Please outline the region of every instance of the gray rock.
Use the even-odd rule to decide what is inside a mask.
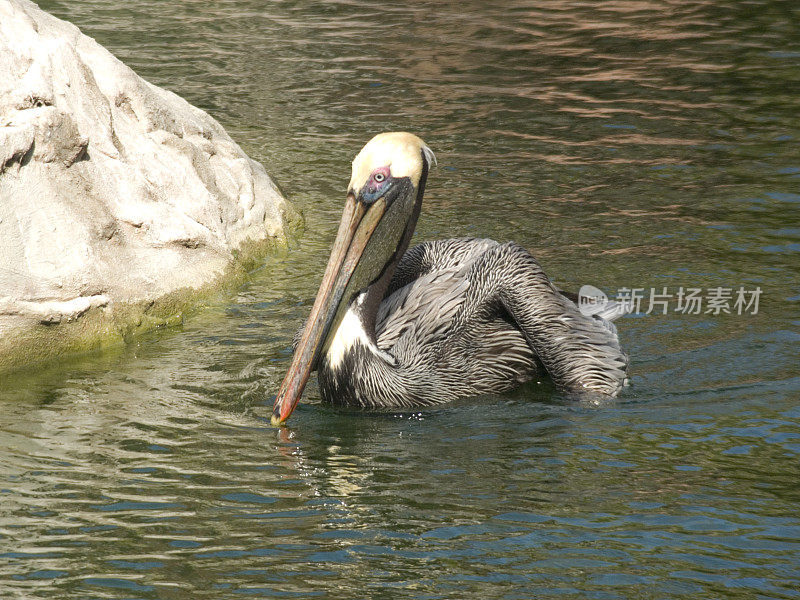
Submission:
[[[173,320],[198,292],[220,282],[243,259],[274,239],[283,239],[285,225],[295,214],[260,164],[250,159],[213,118],[172,93],[147,83],[79,29],[46,13],[27,0],[0,0],[0,370],[17,367],[42,358],[120,340],[138,329]]]

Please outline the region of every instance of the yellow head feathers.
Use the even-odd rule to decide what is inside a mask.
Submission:
[[[406,132],[387,132],[376,135],[365,145],[352,162],[352,176],[349,186],[350,191],[360,190],[365,184],[374,170],[381,167],[389,167],[393,178],[408,177],[415,186],[419,184],[423,166],[423,155],[429,166],[436,163],[435,156],[428,146],[417,136]]]

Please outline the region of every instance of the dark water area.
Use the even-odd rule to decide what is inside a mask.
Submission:
[[[800,284],[800,4],[774,1],[437,2],[122,2],[46,0],[41,7],[78,25],[148,80],[179,94],[216,117],[253,158],[262,161],[306,218],[306,228],[288,248],[269,257],[242,288],[222,293],[177,326],[143,336],[127,346],[22,373],[0,381],[0,598],[220,599],[225,598],[800,598]],[[310,309],[341,211],[351,160],[366,140],[379,131],[398,129],[419,133],[437,153],[416,240],[468,235],[518,241],[532,250],[559,285],[573,290],[590,283],[612,294],[623,288],[666,291],[731,289],[729,312],[678,313],[676,296],[666,310],[624,317],[618,323],[622,342],[631,357],[631,387],[607,406],[581,406],[560,400],[546,384],[532,383],[507,396],[471,400],[422,412],[374,414],[342,411],[321,404],[315,384],[284,430],[269,427],[270,402],[290,361],[292,336]],[[762,291],[757,314],[738,314],[733,297],[738,289]]]

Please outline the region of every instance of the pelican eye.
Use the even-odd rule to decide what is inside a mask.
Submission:
[[[361,190],[359,198],[365,203],[370,204],[386,193],[391,186],[391,174],[388,167],[381,167],[371,173],[368,180]]]

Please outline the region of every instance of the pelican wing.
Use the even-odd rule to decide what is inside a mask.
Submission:
[[[489,239],[465,238],[453,238],[449,239],[425,242],[410,248],[403,256],[399,262],[387,293],[387,297],[425,274],[459,269],[473,262],[488,250],[499,245],[496,241]]]

